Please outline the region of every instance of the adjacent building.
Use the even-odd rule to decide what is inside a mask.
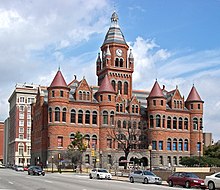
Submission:
[[[3,164],[3,154],[4,150],[3,152],[4,148],[4,122],[0,122],[0,164]]]
[[[132,52],[126,42],[123,34],[118,24],[118,17],[115,11],[111,18],[111,25],[106,35],[96,62],[96,73],[99,85],[95,87],[88,84],[85,78],[79,80],[75,77],[72,82],[67,83],[60,69],[58,70],[49,87],[46,88],[39,86],[33,89],[32,93],[20,94],[14,98],[15,94],[9,100],[15,102],[14,107],[12,107],[10,113],[13,117],[17,116],[14,126],[18,126],[16,132],[14,131],[13,135],[17,135],[16,142],[11,142],[11,147],[17,150],[15,155],[11,157],[12,161],[17,160],[20,164],[20,157],[23,151],[25,157],[30,156],[28,149],[30,145],[30,139],[26,137],[25,132],[30,130],[30,125],[32,125],[31,138],[32,138],[31,145],[32,149],[31,154],[32,164],[36,164],[40,163],[45,166],[52,163],[54,158],[60,155],[65,160],[66,151],[68,146],[74,138],[75,134],[79,131],[85,136],[85,142],[87,149],[83,154],[83,163],[84,167],[92,167],[99,161],[100,166],[122,166],[124,162],[134,162],[138,160],[145,166],[149,166],[150,162],[154,166],[164,166],[179,165],[180,160],[184,156],[202,155],[203,127],[203,102],[194,85],[185,101],[178,88],[168,91],[164,86],[162,89],[156,80],[150,92],[141,90],[134,90],[132,87],[132,78],[135,67],[135,60]],[[126,161],[122,150],[127,138],[132,141],[131,150]],[[33,98],[36,94],[36,100],[32,105],[32,111],[29,103],[31,103],[28,98]],[[30,110],[32,114],[32,123],[24,122],[25,118],[30,118]],[[120,142],[114,139],[112,135],[114,133],[120,136]],[[129,131],[133,132],[131,135]]]

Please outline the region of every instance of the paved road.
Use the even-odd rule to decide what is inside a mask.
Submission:
[[[171,188],[167,186],[147,184],[136,183],[132,184],[128,182],[124,181],[110,180],[103,180],[89,179],[87,175],[81,175],[69,173],[61,173],[63,174],[55,173],[49,173],[44,176],[30,176],[25,172],[17,172],[13,170],[9,169],[0,169],[0,190],[161,190],[180,190],[183,188]]]

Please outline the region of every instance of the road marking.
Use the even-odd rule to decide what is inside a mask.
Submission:
[[[47,180],[43,180],[48,183],[52,183],[54,182]]]
[[[13,184],[13,182],[9,181],[10,184]]]

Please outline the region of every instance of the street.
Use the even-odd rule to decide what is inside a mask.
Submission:
[[[0,169],[0,190],[31,190],[29,189],[36,190],[74,190],[72,189],[79,190],[147,190],[155,190],[160,189],[164,190],[168,189],[175,190],[179,190],[183,188],[179,187],[173,187],[171,188],[167,186],[147,184],[135,183],[131,183],[123,181],[111,180],[105,180],[89,179],[88,175],[81,174],[65,173],[60,174],[58,173],[48,173],[44,176],[32,176],[28,175],[26,171],[24,172],[17,172],[11,169]]]

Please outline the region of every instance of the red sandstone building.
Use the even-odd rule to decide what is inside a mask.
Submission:
[[[202,139],[203,103],[194,85],[185,101],[178,88],[168,92],[165,88],[161,89],[158,82],[156,81],[150,93],[143,91],[132,90],[132,76],[135,64],[133,55],[126,42],[118,24],[118,15],[114,12],[111,18],[111,25],[105,37],[104,42],[101,47],[101,56],[99,53],[96,64],[96,72],[98,79],[98,87],[90,86],[84,77],[80,82],[76,78],[68,84],[66,82],[60,69],[47,89],[39,87],[35,103],[33,104],[32,115],[33,120],[32,124],[31,143],[31,162],[36,164],[41,162],[44,165],[51,164],[52,158],[57,157],[59,152],[63,158],[68,146],[73,139],[77,131],[80,131],[85,137],[87,149],[83,157],[83,165],[86,167],[93,167],[95,159],[99,158],[101,166],[106,167],[110,165],[119,166],[124,158],[124,154],[118,142],[109,135],[109,131],[119,128],[125,131],[125,136],[127,135],[126,130],[131,128],[142,132],[131,138],[138,139],[143,143],[133,145],[132,150],[128,157],[128,161],[132,161],[136,158],[141,159],[144,166],[149,166],[150,156],[149,145],[152,146],[151,156],[152,166],[162,166],[179,165],[180,160],[183,156],[202,155]],[[144,103],[143,98],[147,98],[147,103]]]

